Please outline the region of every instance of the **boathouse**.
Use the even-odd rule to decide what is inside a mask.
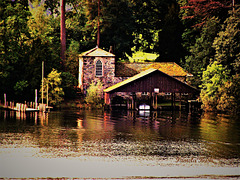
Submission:
[[[111,106],[111,99],[117,94],[121,94],[129,99],[130,96],[133,104],[137,93],[143,93],[147,94],[153,99],[151,103],[153,108],[157,106],[157,95],[162,94],[166,94],[171,95],[171,99],[173,104],[174,104],[176,97],[181,100],[182,94],[194,94],[199,93],[198,90],[194,88],[187,84],[187,77],[188,77],[193,75],[186,71],[180,66],[173,62],[143,62],[139,63],[121,62],[115,62],[115,55],[110,51],[108,52],[100,48],[96,47],[79,55],[79,80],[78,87],[86,94],[88,88],[92,82],[102,81],[103,86],[104,90],[104,94],[105,104]],[[135,108],[132,104],[131,108]]]
[[[116,84],[104,90],[105,96],[104,94],[104,98],[105,104],[111,106],[111,98],[114,93],[121,92],[130,93],[132,96],[131,109],[135,109],[135,99],[136,95],[134,95],[138,92],[146,92],[150,94],[150,96],[153,96],[152,107],[157,108],[157,94],[162,93],[170,93],[172,96],[172,103],[174,104],[177,93],[179,96],[181,102],[181,96],[186,93],[193,94],[199,94],[198,90],[184,82],[165,73],[157,69],[155,69],[151,68],[144,71],[119,83]]]
[[[85,92],[91,83],[92,81],[96,83],[99,79],[102,83],[104,88],[105,89],[116,84],[136,75],[144,71],[152,68],[157,69],[164,73],[181,81],[186,82],[187,77],[192,76],[192,74],[188,73],[181,67],[177,64],[173,62],[143,62],[139,63],[135,62],[136,63],[124,62],[115,62],[115,55],[111,51],[109,52],[97,47],[94,48],[79,55],[79,74],[78,87]]]

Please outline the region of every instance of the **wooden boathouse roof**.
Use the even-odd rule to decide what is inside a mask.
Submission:
[[[190,93],[197,92],[199,91],[195,88],[161,71],[160,70],[151,68],[144,71],[119,83],[116,84],[104,90],[105,93],[124,92],[154,92],[154,89],[157,88],[159,89],[159,92],[183,93]]]
[[[178,77],[180,77],[193,76],[193,75],[185,70],[175,62],[154,62],[128,63],[125,62],[121,63],[116,63],[116,71],[115,73],[117,77],[131,77],[141,72],[152,68],[157,69],[171,76]]]

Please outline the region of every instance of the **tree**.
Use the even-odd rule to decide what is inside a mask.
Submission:
[[[46,95],[48,92],[48,98],[50,105],[56,106],[60,104],[63,100],[64,90],[63,92],[62,86],[61,88],[62,82],[61,73],[58,73],[57,70],[53,69],[52,69],[51,73],[48,74],[47,78],[44,78],[44,88],[43,86],[44,92],[44,97],[45,101],[47,97]],[[42,86],[40,92],[41,94],[42,92]]]
[[[49,22],[51,21],[50,17],[45,10],[46,10],[43,3],[39,3],[38,0],[37,0],[33,2],[32,7],[30,7],[30,11],[32,15],[29,19],[28,22],[29,31],[33,40],[35,40],[40,39],[43,43],[47,43],[51,42],[52,38],[50,35],[53,31],[53,28],[52,28],[50,23]]]
[[[109,49],[112,45],[115,55],[119,58],[125,57],[125,52],[129,53],[131,51],[129,47],[132,47],[133,38],[133,33],[135,29],[135,21],[132,10],[130,6],[129,1],[125,0],[100,0],[100,18],[99,16],[100,23],[100,47],[104,49]],[[90,29],[93,34],[94,38],[91,42],[97,43],[96,36],[97,36],[98,6],[97,1],[85,0],[86,10],[86,15],[88,19],[86,26]]]
[[[70,72],[71,73],[73,77],[77,78],[78,76],[79,69],[78,68],[79,63],[78,60],[79,56],[78,49],[79,51],[79,46],[80,46],[78,42],[74,40],[72,40],[68,50],[66,52],[66,64],[65,62],[66,67],[66,69],[65,67],[66,72]]]
[[[218,110],[217,107],[219,103],[219,99],[221,99],[222,93],[221,89],[227,82],[229,78],[229,71],[220,64],[217,62],[215,61],[207,67],[206,71],[203,72],[202,81],[202,85],[201,94],[200,94],[203,105],[203,108],[207,111],[214,111]]]
[[[66,1],[64,0],[60,0],[61,2],[61,19],[60,23],[61,35],[61,56],[63,69],[65,68],[65,64],[66,56],[65,51],[66,53],[66,32],[65,17],[65,9]]]
[[[229,8],[229,1],[221,0],[189,0],[188,2],[183,3],[182,9],[186,10],[185,11],[183,14],[183,18],[186,19],[195,19],[195,27],[200,27],[200,28],[210,19],[215,16],[216,17],[217,17],[220,19],[225,18],[228,10]]]
[[[72,99],[76,97],[76,90],[75,86],[76,87],[78,82],[76,77],[75,77],[69,72],[62,72],[61,75],[62,83],[61,87],[62,86],[64,93],[64,99]]]
[[[190,51],[191,55],[187,56],[185,66],[189,72],[191,72],[194,76],[192,80],[192,85],[199,86],[201,83],[202,72],[206,70],[207,67],[210,63],[211,59],[213,59],[215,54],[215,49],[212,47],[213,45],[214,40],[221,28],[218,18],[213,17],[204,24],[199,38],[197,38],[195,43],[192,47],[191,45],[189,52]]]
[[[213,44],[213,49],[214,47],[216,52],[215,59],[216,61],[224,66],[226,66],[226,68],[231,70],[231,75],[238,74],[240,73],[240,22],[240,9],[237,9],[235,13],[229,16],[224,23],[222,30],[218,35],[215,40]]]
[[[141,34],[142,41],[138,41],[138,44],[134,44],[136,47],[136,51],[140,50],[143,46],[142,42],[146,45],[143,50],[146,52],[156,53],[160,55],[156,61],[174,61],[178,63],[183,56],[184,52],[182,45],[182,40],[181,36],[184,29],[181,22],[179,18],[179,12],[180,8],[176,0],[165,0],[159,1],[151,0],[147,1],[141,0],[137,2],[132,1],[133,10],[134,12],[134,16],[136,20],[136,29],[135,33],[137,40]]]
[[[60,47],[59,40],[59,34],[56,33],[57,25],[59,28],[59,23],[55,23],[57,19],[53,19],[53,15],[48,14],[45,8],[45,4],[42,0],[40,4],[38,1],[34,1],[30,8],[31,16],[28,21],[29,33],[32,35],[28,42],[30,49],[28,53],[29,57],[28,60],[28,64],[27,68],[29,83],[34,89],[38,89],[41,79],[42,61],[44,61],[46,66],[44,67],[46,75],[51,72],[52,68],[60,69],[60,62],[59,51]]]
[[[17,82],[22,80],[26,80],[26,74],[21,72],[25,72],[27,70],[25,69],[28,59],[28,54],[26,53],[29,49],[28,43],[27,43],[29,39],[29,35],[27,25],[27,19],[30,14],[25,5],[23,1],[20,3],[16,1],[1,1],[0,4],[0,37],[1,41],[0,42],[0,50],[1,54],[0,59],[0,93],[8,93],[8,98],[14,98],[14,91],[13,87],[15,86]]]

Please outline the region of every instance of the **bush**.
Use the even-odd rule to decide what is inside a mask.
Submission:
[[[87,95],[85,99],[86,103],[90,105],[92,107],[99,108],[103,106],[102,96],[103,94],[103,86],[101,82],[99,81],[96,82],[96,84],[93,80],[92,82],[87,90]]]
[[[64,93],[62,88],[61,86],[62,82],[61,73],[58,73],[57,70],[53,69],[50,74],[48,74],[47,78],[44,78],[44,88],[43,86],[44,92],[44,99],[46,99],[47,87],[48,84],[48,94],[49,104],[54,106],[58,105],[63,101],[63,97]],[[41,94],[42,88],[42,87],[41,87],[40,92]]]

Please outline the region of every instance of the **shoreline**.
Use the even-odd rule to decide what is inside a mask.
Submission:
[[[7,148],[0,148],[0,178],[8,178],[19,178],[50,179],[54,178],[63,179],[115,179],[186,179],[184,178],[191,179],[217,179],[240,178],[240,171],[238,165],[225,165],[216,163],[202,162],[183,162],[188,159],[183,157],[180,160],[175,157],[166,158],[164,157],[155,158],[139,157],[129,157],[125,156],[121,157],[83,156],[55,157],[51,157],[51,152],[47,153],[44,152],[40,149],[32,147],[14,148],[15,147]]]

